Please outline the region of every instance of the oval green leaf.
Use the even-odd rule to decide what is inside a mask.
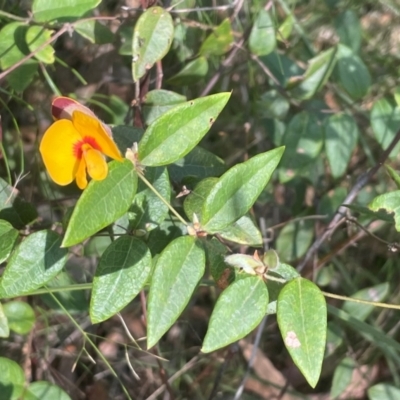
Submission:
[[[242,338],[255,329],[265,315],[266,315],[269,297],[267,288],[263,280],[256,276],[251,276],[237,280],[221,293],[215,305],[201,351],[205,353],[211,352],[228,345]]]
[[[162,59],[167,53],[172,43],[174,32],[174,27],[171,15],[167,11],[160,7],[151,7],[144,12],[139,18],[135,26],[134,30],[132,48],[132,70],[133,80],[136,82],[158,61]]]
[[[148,301],[148,326],[147,347],[150,348],[154,346],[168,329],[173,325],[188,303],[197,285],[204,273],[205,267],[205,253],[194,237],[185,236],[174,240],[163,250],[158,259],[152,277]]]
[[[148,92],[143,100],[142,109],[145,122],[148,126],[152,123],[160,116],[177,105],[187,101],[186,97],[178,93],[166,90],[161,89]]]
[[[273,21],[268,11],[264,10],[261,10],[258,15],[253,25],[252,29],[250,33],[249,42],[250,51],[254,54],[258,56],[264,56],[269,54],[275,49],[276,45],[276,40],[275,29]]]
[[[286,347],[294,362],[306,379],[310,386],[315,387],[319,379],[325,350],[327,326],[327,311],[325,299],[318,287],[310,281],[303,278],[296,278],[285,285],[278,296],[277,307],[277,318],[280,331]]]
[[[106,26],[96,20],[91,20],[85,19],[75,23],[74,26],[75,31],[93,43],[99,44],[103,44],[112,43],[115,38],[115,34]]]
[[[208,60],[204,57],[199,57],[194,60],[189,62],[176,74],[167,80],[167,84],[178,86],[193,85],[194,82],[201,82],[201,79],[205,77],[208,71]]]
[[[339,44],[337,56],[337,65],[338,79],[342,86],[350,95],[353,99],[357,100],[365,96],[368,92],[371,85],[371,77],[367,67],[360,57],[347,47]]]
[[[168,213],[168,208],[164,202],[141,180],[138,182],[138,189],[132,205],[129,209],[129,213],[132,213],[133,218],[130,218],[130,228],[135,230],[140,229],[147,231],[152,230],[164,220]],[[152,185],[155,190],[169,203],[171,195],[171,186],[167,170],[165,167],[158,167],[152,168],[150,167],[145,169],[145,177]]]
[[[0,379],[1,395],[4,399],[11,400],[20,400],[21,396],[24,392],[25,378],[24,373],[21,367],[14,361],[10,359],[4,357],[0,357]]]
[[[387,297],[389,293],[390,287],[389,283],[385,282],[371,287],[360,290],[351,296],[352,298],[357,299],[376,302],[382,302]],[[342,309],[354,317],[358,319],[363,321],[371,314],[375,307],[376,306],[371,305],[358,303],[350,300],[346,300],[343,305]]]
[[[85,239],[96,233],[116,220],[126,212],[132,203],[137,187],[137,176],[130,161],[124,160],[123,162],[115,161],[109,163],[109,171],[107,177],[101,181],[96,181],[92,180],[82,194],[75,207],[67,228],[62,245],[64,247],[69,247],[81,242]]]
[[[30,384],[21,400],[71,400],[70,396],[64,391],[59,387],[46,381],[37,381]]]
[[[0,220],[0,264],[6,260],[9,256],[11,252],[18,237],[18,231],[12,227],[10,223],[4,220]]]
[[[46,29],[40,26],[30,26],[26,33],[26,41],[30,51],[33,52],[41,46],[50,39],[53,32],[52,30]],[[35,53],[35,58],[44,63],[51,64],[55,62],[54,53],[54,49],[51,45],[47,45],[41,50]]]
[[[44,230],[29,235],[16,249],[10,258],[2,278],[0,294],[1,297],[11,297],[20,296],[38,288],[42,286],[59,273],[67,261],[68,250],[61,248],[61,237],[55,232],[48,230]]]
[[[400,233],[400,189],[395,191],[391,192],[380,195],[373,199],[373,200],[368,206],[369,209],[376,212],[383,208],[388,214],[394,213],[395,229]]]
[[[122,236],[112,243],[106,250],[101,258],[94,277],[90,307],[90,316],[93,323],[97,323],[109,318],[118,312],[130,302],[134,299],[146,283],[151,271],[152,262],[150,252],[145,243],[138,239],[130,236]]]
[[[321,53],[309,61],[308,67],[301,81],[294,87],[292,92],[294,96],[302,100],[309,99],[325,85],[329,78],[333,70],[336,63],[336,47],[334,47]]]
[[[50,2],[47,0],[34,0],[32,6],[33,17],[36,22],[49,22],[55,20],[62,21],[66,21],[80,17],[100,4],[101,0],[59,0]]]
[[[356,12],[350,9],[346,9],[345,11],[341,13],[335,18],[334,23],[335,28],[340,38],[340,42],[352,49],[356,53],[359,51],[361,43],[362,37],[362,33],[360,21]]]
[[[10,331],[7,318],[4,313],[2,304],[0,302],[0,338],[8,338],[10,334]]]
[[[178,105],[155,120],[146,131],[139,144],[139,159],[142,165],[147,166],[161,166],[173,163],[188,154],[198,143],[208,131],[219,114],[226,104],[230,96],[230,93],[221,93],[186,102]]]
[[[398,400],[400,397],[400,389],[395,386],[385,383],[380,383],[369,388],[368,391],[368,399],[371,400]]]
[[[212,177],[219,176],[226,171],[226,167],[224,161],[212,153],[198,146],[185,156],[167,167],[171,178],[174,182],[182,182],[187,177],[192,177],[199,180],[208,177]]]
[[[230,19],[226,18],[219,26],[215,28],[213,32],[206,38],[201,47],[199,51],[200,55],[206,57],[213,56],[220,56],[226,53],[230,48],[233,42],[233,37],[231,27]]]
[[[370,117],[372,129],[376,139],[384,151],[389,146],[400,128],[400,107],[393,104],[385,98],[382,98],[374,103]],[[400,150],[400,144],[397,144],[390,156],[396,156]]]
[[[338,178],[345,173],[352,154],[355,148],[358,139],[359,133],[357,125],[353,117],[345,114],[336,114],[331,116],[324,121],[325,139],[325,147],[332,175],[334,178]]]
[[[333,376],[332,384],[330,392],[331,399],[335,399],[338,397],[344,392],[351,382],[354,369],[357,369],[357,364],[353,359],[349,357],[343,358],[335,369]]]
[[[294,116],[290,122],[283,138],[283,143],[286,148],[280,167],[282,176],[281,181],[288,181],[296,176],[296,171],[308,166],[315,161],[320,153],[323,146],[323,132],[320,121],[314,114],[306,111],[302,111]]]
[[[220,231],[246,214],[253,205],[269,181],[283,154],[284,146],[276,149],[260,154],[243,163],[238,164],[230,169],[220,177],[218,181],[213,187],[204,202],[202,211],[201,222],[202,228],[209,233],[214,233]]]
[[[19,301],[12,301],[4,304],[3,307],[4,313],[8,320],[9,328],[18,334],[24,335],[29,333],[33,327],[35,323],[35,315],[34,311],[30,305],[25,302]]]

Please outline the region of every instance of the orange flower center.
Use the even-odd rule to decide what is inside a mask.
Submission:
[[[101,152],[102,152],[101,146],[97,143],[96,139],[90,136],[85,136],[83,139],[73,145],[73,155],[79,160],[81,159],[83,155],[88,149],[88,147],[92,148]]]

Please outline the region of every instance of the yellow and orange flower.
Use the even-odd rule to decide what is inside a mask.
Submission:
[[[87,185],[87,173],[93,180],[102,180],[108,175],[108,166],[105,159],[105,155],[113,159],[123,161],[121,154],[112,138],[111,129],[97,118],[91,110],[72,99],[65,97],[57,97],[52,104],[52,114],[56,121],[48,128],[43,137],[40,146],[40,152],[49,175],[58,185],[68,185],[75,179],[79,188],[84,189]]]

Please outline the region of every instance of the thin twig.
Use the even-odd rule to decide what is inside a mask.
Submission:
[[[342,204],[350,205],[354,201],[360,191],[369,181],[376,172],[380,169],[394,148],[400,140],[400,130],[399,130],[387,149],[383,153],[380,159],[371,169],[360,176]],[[330,223],[323,233],[313,244],[309,249],[304,259],[297,268],[299,272],[303,269],[322,244],[335,230],[339,222],[343,217],[347,209],[346,207],[342,205],[335,214]]]
[[[254,363],[257,351],[258,350],[264,328],[268,318],[268,315],[265,315],[263,319],[257,329],[256,337],[254,341],[250,358],[247,367],[246,371],[233,399],[234,400],[238,400],[241,398],[245,385],[246,382],[250,374],[250,371]]]
[[[198,361],[200,357],[197,355],[190,360],[177,372],[168,379],[168,384],[170,384],[173,382],[190,369],[195,366]],[[155,400],[160,394],[164,392],[166,388],[166,384],[163,384],[151,395],[145,400]]]

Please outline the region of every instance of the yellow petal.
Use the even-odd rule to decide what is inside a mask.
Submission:
[[[101,152],[94,149],[90,149],[84,152],[84,156],[88,173],[91,178],[95,180],[103,180],[107,176],[108,170],[108,166]]]
[[[76,171],[78,167],[79,161],[74,154],[73,147],[75,143],[81,141],[81,136],[77,130],[74,127],[71,121],[65,120],[60,120],[55,122],[48,128],[43,137],[39,149],[43,159],[46,168],[53,181],[60,185],[66,185],[70,183],[74,180]]]
[[[84,113],[78,110],[74,110],[72,116],[72,121],[76,130],[79,131],[82,137],[86,137],[86,136],[94,138],[96,142],[100,147],[100,151],[111,158],[122,161],[122,156],[115,143],[109,135],[100,120]]]
[[[84,189],[86,188],[88,181],[87,183],[86,168],[86,162],[84,157],[82,157],[79,163],[79,166],[76,173],[76,182],[78,187],[83,190]]]

